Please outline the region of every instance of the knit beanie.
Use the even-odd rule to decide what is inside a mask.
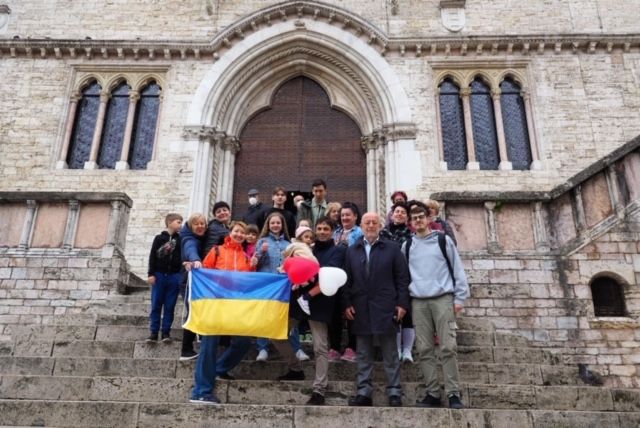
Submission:
[[[295,238],[298,239],[306,232],[311,230],[309,227],[305,226],[301,226],[297,228],[295,232]]]

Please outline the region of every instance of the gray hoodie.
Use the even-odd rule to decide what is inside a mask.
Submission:
[[[455,280],[455,288],[445,260],[438,243],[438,232],[434,231],[422,238],[413,234],[408,263],[411,275],[411,282],[409,288],[411,297],[418,298],[427,298],[438,297],[450,293],[455,294],[454,303],[462,305],[469,294],[469,287],[459,254],[452,240],[447,235],[446,240],[446,248],[452,267]],[[406,241],[402,247],[402,253],[406,255]]]

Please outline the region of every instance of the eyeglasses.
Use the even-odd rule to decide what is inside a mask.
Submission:
[[[415,215],[411,216],[411,220],[414,221],[416,221],[426,219],[426,215],[424,214],[418,214],[420,215]]]

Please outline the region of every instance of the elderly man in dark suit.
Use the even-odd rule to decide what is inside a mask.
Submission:
[[[401,406],[400,363],[397,351],[396,335],[399,327],[399,323],[409,307],[409,290],[410,276],[406,261],[396,243],[379,239],[382,222],[378,213],[370,212],[363,216],[361,226],[364,236],[347,250],[345,269],[348,277],[342,303],[346,319],[354,320],[353,331],[357,338],[357,395],[349,399],[348,404],[352,406],[371,406],[373,388],[371,378],[373,368],[374,346],[374,338],[378,339],[382,351],[387,382],[386,391],[390,406]]]

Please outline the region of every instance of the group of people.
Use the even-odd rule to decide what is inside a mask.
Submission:
[[[444,374],[447,405],[455,409],[462,408],[456,352],[456,314],[461,311],[469,289],[452,230],[438,215],[438,204],[434,201],[409,201],[405,192],[396,191],[391,198],[393,204],[385,221],[378,213],[368,212],[361,216],[357,205],[349,202],[340,204],[327,202],[327,184],[321,179],[312,182],[312,199],[295,201],[296,214],[285,209],[287,194],[285,188],[277,187],[272,192],[272,206],[266,207],[259,203],[257,189],[249,190],[250,206],[242,221],[231,221],[231,209],[225,201],[215,202],[209,223],[203,214],[192,214],[184,225],[178,213],[166,216],[167,229],[154,239],[150,255],[148,283],[152,285],[151,332],[148,342],[171,341],[170,329],[180,288],[184,289],[184,272],[200,268],[278,273],[287,256],[313,257],[321,267],[338,267],[346,270],[347,282],[335,296],[324,296],[314,282],[295,287],[291,294],[288,340],[273,340],[272,344],[287,362],[288,371],[277,379],[284,381],[305,380],[301,362],[310,358],[300,348],[297,325],[305,321],[311,330],[314,356],[315,373],[309,405],[324,405],[328,380],[329,362],[340,359],[357,363],[356,395],[348,400],[349,406],[372,406],[374,345],[380,346],[387,383],[386,392],[390,406],[402,406],[402,390],[400,380],[401,361],[414,362],[412,351],[415,342],[417,359],[427,387],[425,396],[415,404],[422,407],[441,407],[435,350],[438,345]],[[195,334],[183,328],[181,359],[197,358],[191,402],[210,404],[220,403],[215,394],[216,378],[234,380],[229,372],[246,356],[253,338],[242,336],[232,337],[202,336],[198,354],[194,348]],[[258,361],[268,360],[268,339],[257,338]],[[349,339],[343,350],[341,344],[345,321]],[[225,345],[225,351],[218,356],[218,345]]]

